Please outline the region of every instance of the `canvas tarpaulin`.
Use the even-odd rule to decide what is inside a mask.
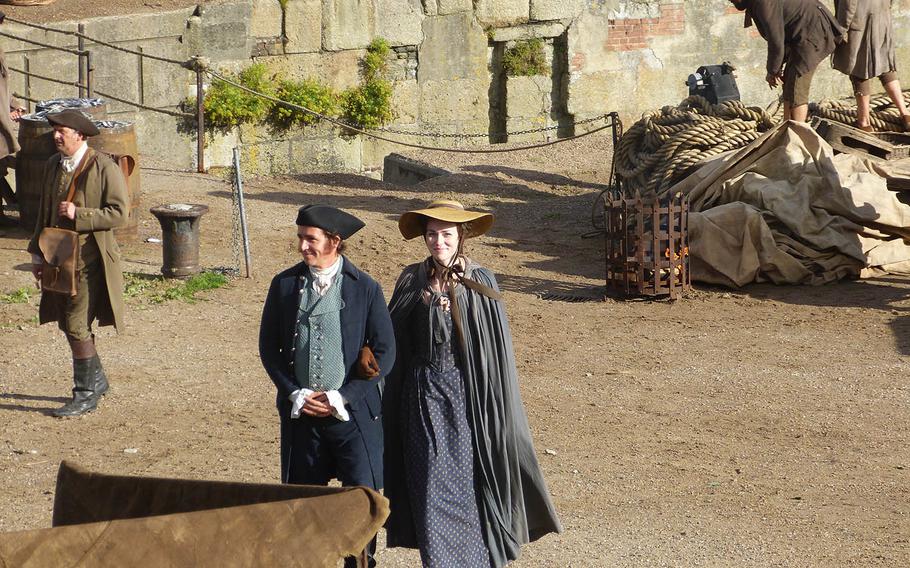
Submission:
[[[334,567],[344,556],[358,556],[388,517],[388,501],[372,489],[259,484],[120,476],[85,472],[65,462],[60,466],[55,497],[53,528],[0,534],[0,567],[104,567],[113,566],[174,567],[273,566]]]
[[[684,192],[690,200],[689,237],[693,280],[736,287],[749,283],[768,281],[780,284],[822,284],[846,277],[860,277],[885,272],[910,273],[910,247],[903,238],[910,235],[910,207],[899,200],[897,193],[887,189],[887,177],[910,174],[907,165],[874,163],[851,154],[834,155],[830,146],[807,124],[784,121],[748,146],[710,161],[667,191],[668,195]]]

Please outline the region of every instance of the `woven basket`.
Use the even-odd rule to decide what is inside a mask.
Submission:
[[[0,0],[0,4],[8,5],[21,6],[29,6],[44,5],[51,4],[57,0]]]

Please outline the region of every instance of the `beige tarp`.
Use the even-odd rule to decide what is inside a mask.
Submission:
[[[85,472],[63,462],[60,469],[55,499],[53,528],[0,534],[0,567],[32,568],[59,567],[266,567],[335,567],[344,556],[358,556],[388,516],[388,501],[372,489],[255,484],[102,475]]]
[[[741,286],[751,282],[822,284],[846,277],[866,276],[883,272],[910,272],[910,246],[901,237],[910,235],[910,207],[898,201],[898,194],[887,189],[886,176],[907,175],[910,170],[905,164],[876,164],[849,154],[834,155],[831,147],[806,124],[790,122],[782,123],[745,148],[710,161],[668,191],[671,195],[681,191],[690,197],[689,233],[693,280],[730,286]]]

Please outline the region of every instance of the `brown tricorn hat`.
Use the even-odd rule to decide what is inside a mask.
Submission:
[[[51,125],[68,127],[78,131],[88,137],[98,135],[100,131],[93,121],[84,113],[75,109],[69,109],[61,111],[47,114],[46,118]]]
[[[399,218],[399,229],[402,235],[408,240],[424,234],[426,220],[431,219],[458,224],[471,223],[467,232],[466,230],[465,238],[474,237],[484,234],[491,228],[495,217],[491,214],[466,210],[462,204],[453,200],[435,200],[425,208],[406,212]]]

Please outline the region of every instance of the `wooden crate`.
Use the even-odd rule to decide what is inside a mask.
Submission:
[[[625,297],[648,296],[668,296],[673,300],[681,298],[691,287],[688,250],[688,201],[683,195],[668,199],[619,198],[605,201],[604,217],[606,260],[606,287],[608,294]]]
[[[862,153],[872,158],[886,161],[907,158],[910,154],[910,136],[898,133],[869,133],[841,123],[825,119],[815,118],[812,123],[813,127],[819,135],[827,141],[835,151],[843,153]]]

